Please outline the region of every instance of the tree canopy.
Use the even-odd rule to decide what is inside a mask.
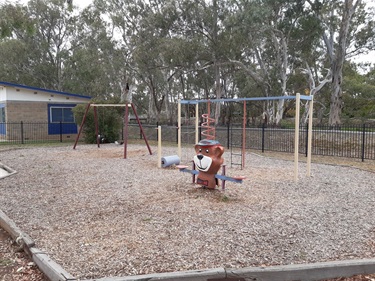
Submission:
[[[176,122],[177,99],[252,97],[257,96],[289,96],[298,93],[313,95],[318,104],[315,117],[326,116],[330,125],[339,125],[347,118],[374,118],[374,64],[368,73],[362,73],[352,57],[375,49],[375,12],[362,0],[207,0],[152,0],[148,1],[132,0],[94,0],[92,4],[82,10],[75,6],[75,1],[55,0],[30,0],[26,5],[5,3],[0,6],[0,65],[0,80],[87,95],[102,100],[120,99],[129,84],[131,94],[140,114],[145,114],[150,122]],[[278,124],[286,115],[290,105],[281,99],[277,104],[266,103],[261,107],[255,108],[251,115],[255,117],[267,114],[269,122]],[[230,120],[229,106],[217,104],[214,110],[216,122],[224,122]],[[184,115],[190,115],[190,108],[184,108]]]

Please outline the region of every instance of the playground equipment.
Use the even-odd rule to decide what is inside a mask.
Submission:
[[[128,134],[129,112],[129,107],[132,108],[135,116],[142,135],[148,149],[150,155],[152,155],[152,152],[147,140],[147,138],[143,130],[142,125],[137,114],[136,109],[133,103],[117,104],[96,104],[88,103],[83,117],[82,123],[79,129],[73,148],[74,150],[76,147],[87,117],[88,112],[91,106],[94,110],[95,131],[98,149],[100,146],[100,141],[98,121],[97,107],[125,107],[124,120],[124,131],[123,135],[124,143],[124,159],[128,158],[127,157],[127,146]]]
[[[221,187],[224,192],[225,188],[226,181],[229,181],[241,184],[246,177],[243,176],[231,177],[226,176],[226,165],[221,165],[222,174],[215,174],[214,177],[216,182],[216,179],[221,180]],[[184,172],[192,174],[192,183],[195,184],[196,182],[196,177],[199,173],[200,172],[196,170],[196,166],[194,160],[192,163],[192,169],[188,169],[188,166],[183,165],[179,165],[175,166],[181,171],[179,172]],[[217,181],[215,185],[218,185]]]
[[[207,113],[202,115],[203,120],[205,120],[201,125],[204,130],[203,129],[201,133],[204,137],[205,135],[205,139],[210,140],[214,140],[216,131],[215,132],[215,127],[209,125],[212,123],[214,123],[215,120],[214,119],[210,117],[210,100],[207,105]]]
[[[176,165],[180,164],[180,157],[179,159],[178,155],[173,155],[169,156],[166,156],[161,158],[161,165],[163,168],[168,167],[172,165]]]
[[[195,104],[196,108],[195,109],[196,116],[195,120],[196,142],[197,144],[199,140],[198,130],[199,124],[198,122],[199,118],[199,103],[234,102],[243,102],[243,106],[244,110],[243,114],[242,141],[241,156],[242,154],[242,167],[246,166],[245,165],[245,155],[246,133],[246,102],[251,101],[268,101],[284,99],[285,100],[295,100],[296,105],[295,112],[296,110],[295,120],[294,163],[294,178],[297,183],[298,179],[298,162],[299,134],[300,105],[300,100],[310,101],[308,119],[309,117],[307,156],[307,176],[310,177],[311,175],[311,154],[312,132],[312,125],[313,103],[313,96],[300,95],[298,92],[295,96],[262,97],[248,98],[223,99],[203,100],[179,100],[178,107],[178,142],[178,154],[181,159],[181,104]]]
[[[224,159],[222,157],[224,150],[223,146],[215,139],[215,128],[209,124],[214,122],[214,119],[210,118],[210,102],[208,102],[208,113],[202,115],[205,121],[202,125],[203,129],[202,134],[207,138],[198,142],[195,146],[196,155],[194,157],[192,170],[187,169],[187,166],[177,166],[181,172],[188,172],[193,174],[193,182],[213,190],[218,184],[218,179],[222,179],[222,189],[225,190],[225,181],[228,180],[241,183],[244,177],[238,178],[232,178],[225,176],[225,166],[223,166]],[[216,174],[219,170],[222,166],[223,175]],[[194,180],[197,175],[197,181]]]

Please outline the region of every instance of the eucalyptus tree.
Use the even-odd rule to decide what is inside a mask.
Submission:
[[[11,38],[16,41],[12,42],[18,52],[18,58],[17,71],[22,80],[18,82],[28,83],[32,85],[59,90],[63,90],[64,72],[64,62],[69,55],[70,41],[75,22],[75,16],[70,12],[66,1],[60,0],[30,0],[27,5],[22,7],[17,4],[13,7],[9,3],[8,8],[18,12],[8,14],[6,18],[10,18],[13,23],[11,33]]]
[[[165,87],[163,72],[165,66],[161,60],[160,53],[163,47],[162,39],[164,30],[157,27],[158,20],[162,20],[159,12],[163,5],[157,1],[146,2],[133,0],[120,1],[114,0],[107,1],[97,0],[93,2],[96,8],[106,20],[108,26],[106,31],[112,31],[117,35],[115,48],[117,53],[122,54],[121,62],[123,67],[118,67],[117,71],[121,77],[118,77],[117,82],[120,86],[122,93],[126,84],[138,85],[135,89],[134,94],[142,98],[142,101],[138,100],[137,102],[148,101],[148,108],[147,112],[150,118],[155,118],[159,116],[166,99],[166,94],[163,87]],[[142,87],[141,83],[145,83],[146,87]],[[145,91],[148,93],[141,93]]]
[[[74,37],[70,42],[71,46],[70,55],[66,63],[66,76],[70,78],[66,82],[65,86],[69,89],[84,93],[101,100],[120,99],[121,93],[121,83],[123,79],[122,72],[123,65],[125,62],[122,52],[116,46],[117,42],[113,35],[108,30],[108,24],[101,16],[100,10],[93,6],[89,6],[80,12],[77,21],[77,26],[74,32]]]
[[[34,34],[35,30],[35,24],[28,14],[27,8],[24,5],[5,3],[0,6],[0,63],[2,66],[0,69],[0,76],[2,80],[11,82],[28,84],[31,85],[35,85],[36,83],[35,79],[32,74],[28,64],[29,47],[23,39]]]
[[[344,80],[342,85],[343,91],[343,100],[345,104],[343,108],[343,118],[354,118],[362,120],[375,119],[375,69],[370,70],[367,74],[360,74],[358,70],[358,66],[353,63],[345,62],[343,69],[343,74]]]
[[[374,20],[373,21],[374,14],[367,9],[364,2],[360,0],[328,0],[323,1],[315,0],[306,0],[310,5],[312,11],[322,26],[323,30],[321,37],[324,44],[328,62],[332,77],[331,82],[330,108],[329,115],[329,125],[341,125],[341,114],[343,106],[343,94],[342,90],[343,74],[343,68],[345,60],[352,55],[358,54],[374,48],[375,37]]]
[[[236,0],[231,2],[235,5],[235,11],[234,15],[229,23],[236,35],[238,45],[241,49],[238,57],[229,57],[229,61],[236,65],[246,73],[248,77],[254,81],[265,97],[274,96],[286,96],[295,94],[295,90],[288,85],[288,81],[295,73],[295,69],[301,67],[303,60],[303,51],[311,50],[312,46],[305,43],[311,41],[315,33],[310,30],[310,26],[306,24],[306,19],[307,13],[305,8],[304,1],[296,0],[268,0],[264,1],[258,0],[252,1]],[[264,110],[272,123],[279,123],[283,116],[285,107],[284,99],[280,99],[276,108],[272,102],[267,102]]]
[[[69,56],[70,46],[70,41],[72,38],[72,33],[75,28],[76,16],[68,8],[66,1],[62,0],[30,0],[27,5],[30,18],[33,19],[36,25],[36,31],[33,36],[25,39],[29,47],[30,62],[35,76],[38,77],[40,82],[44,87],[59,90],[63,90],[64,78],[64,65],[65,61]]]

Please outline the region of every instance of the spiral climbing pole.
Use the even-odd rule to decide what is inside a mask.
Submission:
[[[210,115],[210,102],[208,102],[207,107],[207,113],[202,115],[202,119],[204,120],[201,125],[202,129],[202,130],[201,134],[206,138],[204,139],[213,140],[214,140],[216,136],[216,134],[215,127],[210,125],[215,123],[215,119],[211,118]]]

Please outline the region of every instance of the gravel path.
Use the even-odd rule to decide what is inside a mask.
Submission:
[[[93,278],[221,267],[238,267],[316,262],[342,259],[373,258],[375,254],[375,174],[353,168],[318,164],[312,164],[312,178],[305,177],[305,164],[300,162],[300,180],[296,184],[293,179],[293,162],[273,159],[253,154],[246,155],[246,170],[227,167],[227,175],[244,175],[248,177],[242,185],[228,182],[226,192],[204,190],[191,184],[191,175],[180,172],[174,168],[160,169],[156,167],[157,155],[149,155],[145,145],[129,145],[127,160],[122,159],[123,151],[121,146],[107,144],[98,149],[92,145],[79,145],[75,151],[70,147],[34,148],[1,151],[0,162],[18,171],[15,175],[0,180],[0,207],[17,225],[34,239],[37,247],[46,251],[56,261],[77,278]],[[193,147],[183,151],[183,159],[192,159],[194,152]],[[176,148],[163,148],[163,156],[176,154]],[[224,158],[231,158],[226,151]]]

